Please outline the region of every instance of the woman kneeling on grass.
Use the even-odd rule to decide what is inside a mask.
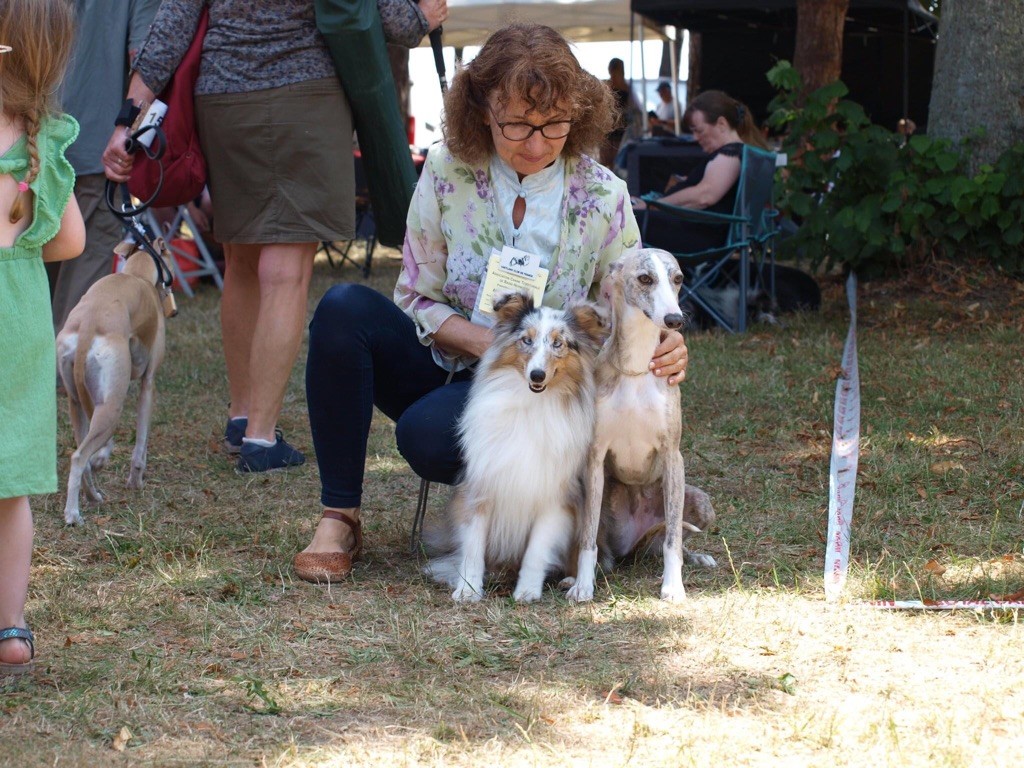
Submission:
[[[508,246],[537,255],[547,275],[543,304],[559,308],[594,295],[609,264],[625,252],[639,248],[639,233],[624,183],[582,151],[599,145],[615,120],[614,101],[607,87],[582,69],[564,39],[555,30],[535,24],[513,24],[493,34],[477,57],[456,76],[445,100],[445,144],[431,150],[410,207],[401,273],[392,300],[362,285],[338,285],[326,293],[311,322],[306,394],[321,480],[323,515],[310,545],[293,559],[296,576],[311,582],[335,582],[347,576],[361,550],[360,505],[367,441],[374,404],[396,422],[397,447],[416,473],[429,481],[455,483],[462,462],[455,429],[469,390],[471,367],[493,339],[490,327],[480,313],[477,300],[492,250]],[[655,351],[650,368],[673,384],[682,380],[688,356],[683,336],[671,331]]]

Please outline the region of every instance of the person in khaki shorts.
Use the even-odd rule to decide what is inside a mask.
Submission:
[[[225,248],[225,271],[221,313],[222,338],[228,379],[229,407],[223,442],[229,453],[237,454],[239,472],[262,472],[304,464],[305,456],[287,442],[276,426],[290,374],[300,348],[315,253],[320,242],[351,239],[354,227],[354,173],[351,147],[337,138],[352,136],[352,114],[324,41],[316,25],[313,0],[178,0],[161,4],[147,38],[136,59],[127,94],[137,108],[149,104],[164,87],[193,39],[203,7],[209,8],[209,27],[203,40],[201,69],[195,87],[197,133],[207,161],[215,237]],[[107,178],[119,182],[128,180],[133,158],[124,150],[125,128],[116,128],[103,155]],[[447,9],[444,0],[425,0],[419,6],[400,0],[411,14],[430,13],[421,26],[423,32],[440,24]]]

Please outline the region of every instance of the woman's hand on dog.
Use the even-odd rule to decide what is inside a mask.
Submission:
[[[688,359],[688,352],[683,335],[677,331],[667,331],[656,348],[650,366],[655,375],[660,377],[667,376],[669,385],[674,385],[684,381]]]

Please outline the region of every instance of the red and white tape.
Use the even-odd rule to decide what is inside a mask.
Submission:
[[[952,610],[972,610],[976,611],[1009,609],[1014,610],[1024,609],[1024,601],[984,600],[952,600],[926,601],[916,600],[910,601],[888,600],[865,601],[868,606],[876,608],[898,610],[924,610],[929,611]]]
[[[857,308],[856,298],[857,280],[852,270],[845,284],[850,311],[850,322],[842,359],[842,374],[837,382],[834,412],[834,423],[829,484],[828,526],[824,572],[825,594],[828,601],[839,599],[845,583],[848,569],[851,529],[859,452],[860,396],[856,330]]]
[[[842,372],[837,384],[834,411],[834,424],[830,470],[828,522],[824,574],[826,600],[831,602],[840,598],[848,571],[854,496],[859,453],[860,400],[856,329],[857,309],[856,296],[857,282],[855,274],[851,271],[846,284],[847,297],[850,309],[850,322],[842,359]],[[1024,610],[1024,600],[875,600],[864,602],[870,607],[892,610],[916,610],[931,611],[954,610]]]

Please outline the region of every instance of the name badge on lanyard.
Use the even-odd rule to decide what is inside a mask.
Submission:
[[[501,251],[493,250],[490,256],[483,284],[478,294],[471,322],[489,327],[495,323],[493,304],[495,297],[512,292],[526,292],[533,297],[534,304],[538,306],[542,303],[549,270],[540,266],[541,257],[509,246],[504,246]]]

